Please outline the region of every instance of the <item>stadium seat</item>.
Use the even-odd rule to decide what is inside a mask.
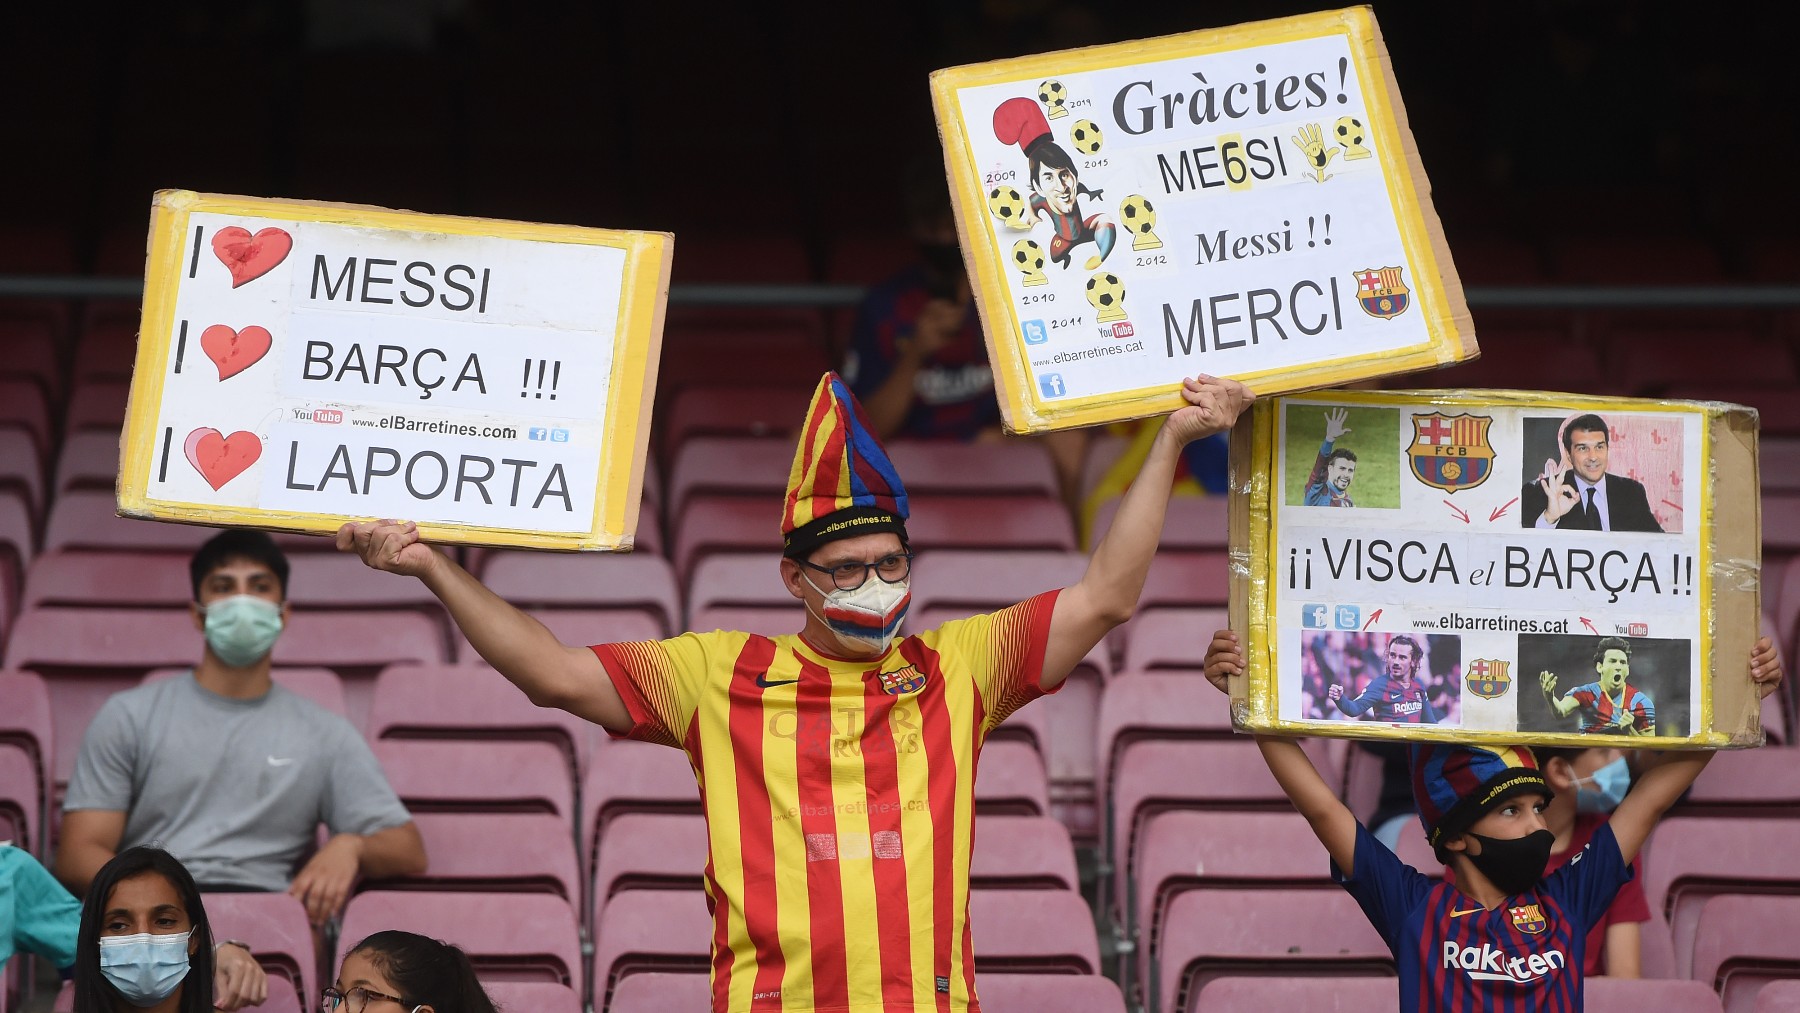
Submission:
[[[1761,451],[1760,475],[1765,489],[1794,490],[1800,482],[1800,474],[1789,464],[1791,453],[1771,455],[1768,449],[1771,443],[1793,443],[1800,434],[1800,400],[1796,396],[1793,382],[1761,384],[1739,381],[1717,380],[1711,382],[1691,384],[1679,377],[1670,379],[1666,394],[1669,399],[1721,401],[1744,405],[1757,409]]]
[[[1205,651],[1215,630],[1229,628],[1228,610],[1217,608],[1160,608],[1147,611],[1126,623],[1115,635],[1121,638],[1124,647],[1120,673],[1161,669],[1188,669],[1197,672],[1203,669]]]
[[[1058,821],[1047,816],[983,815],[978,820],[970,870],[971,888],[978,889],[1058,889],[1078,891],[1080,887],[1073,846],[1067,829]]]
[[[54,755],[54,723],[50,692],[42,677],[32,672],[0,671],[0,743],[13,745],[23,750],[30,759],[36,771],[35,781],[42,787],[47,784]]]
[[[933,497],[940,495],[969,495],[1003,497],[1015,500],[1036,497],[1059,502],[1061,495],[1054,463],[1048,451],[1041,442],[1020,440],[969,442],[925,441],[895,439],[887,444],[888,453],[910,495]]]
[[[1182,495],[1169,498],[1165,522],[1158,542],[1160,550],[1193,551],[1224,550],[1228,545],[1227,518],[1230,498],[1223,495]],[[1118,498],[1112,498],[1100,506],[1095,516],[1094,529],[1090,537],[1090,545],[1096,545],[1109,529],[1119,504]]]
[[[36,762],[24,747],[10,742],[0,742],[0,841],[10,841],[21,850],[39,855],[47,854],[48,850],[41,832],[45,806],[43,785]]]
[[[289,668],[273,667],[270,675],[275,683],[335,714],[346,719],[350,717],[343,682],[333,671],[323,668]],[[146,674],[140,682],[144,684],[191,675],[193,668],[185,667],[156,669]]]
[[[1419,377],[1410,385],[1425,388],[1541,389],[1545,384],[1544,363],[1554,361],[1557,365],[1555,378],[1550,384],[1556,389],[1593,393],[1605,380],[1598,350],[1572,339],[1562,328],[1547,327],[1524,330],[1480,330],[1481,357],[1477,360],[1457,364]]]
[[[1790,555],[1800,551],[1800,495],[1778,493],[1765,490],[1762,495],[1762,509],[1763,541],[1765,556],[1771,550]]]
[[[700,559],[694,569],[687,596],[690,613],[719,606],[768,608],[787,613],[799,612],[805,607],[791,595],[783,581],[777,554],[760,553],[717,553]],[[796,625],[788,633],[800,628]]]
[[[689,439],[702,436],[771,436],[789,439],[803,423],[810,398],[817,380],[803,385],[768,387],[744,385],[688,386],[676,391],[670,399],[659,436],[667,460]]]
[[[519,740],[544,742],[556,747],[566,760],[571,781],[578,777],[585,759],[588,723],[563,710],[533,704],[524,692],[491,669],[473,666],[409,665],[388,666],[375,679],[367,720],[367,732],[369,739],[492,740]]]
[[[1719,895],[1706,901],[1697,924],[1691,978],[1710,985],[1719,993],[1725,1013],[1752,1013],[1758,991],[1774,980],[1800,978],[1800,951],[1795,948],[1795,926],[1800,926],[1800,896]]]
[[[150,551],[190,553],[220,530],[202,526],[129,519],[117,516],[116,495],[110,490],[87,489],[69,491],[58,496],[51,506],[46,525],[43,549],[47,552],[62,549],[84,549]]]
[[[623,813],[633,812],[702,814],[701,803],[695,775],[684,753],[669,747],[628,740],[610,742],[595,750],[581,786],[582,819],[579,827],[589,857],[589,868],[598,843],[605,838],[611,821]]]
[[[551,893],[575,907],[582,902],[582,883],[569,824],[553,814],[528,812],[503,813],[418,812],[413,815],[429,859],[429,870],[421,876],[363,881],[356,889]]]
[[[418,580],[372,570],[356,555],[332,551],[310,551],[290,555],[289,599],[295,608],[313,611],[406,609],[416,611],[436,622],[447,623],[447,617],[438,599]]]
[[[1240,974],[1259,974],[1288,978],[1304,976],[1393,976],[1392,953],[1354,900],[1346,891],[1271,889],[1188,892],[1176,896],[1169,906],[1160,951],[1153,962],[1154,978],[1146,993],[1156,997],[1160,1011],[1198,1011],[1209,1007],[1203,992],[1213,979]]]
[[[1078,893],[1060,889],[1043,890],[970,890],[968,908],[977,978],[988,973],[1018,973],[1066,975],[1095,975],[1100,969],[1098,945],[1091,911]]]
[[[82,387],[98,384],[117,384],[121,386],[129,379],[135,362],[138,328],[135,320],[109,314],[106,318],[91,319],[79,337],[72,364],[72,374],[77,396]]]
[[[1674,811],[1677,815],[1735,815],[1758,816],[1790,815],[1800,807],[1800,747],[1764,747],[1755,749],[1721,751],[1700,775]]]
[[[704,971],[691,971],[686,973],[668,972],[641,972],[628,974],[618,979],[613,988],[609,1007],[595,1003],[596,1013],[608,1010],[618,1013],[690,1013],[711,1008],[711,989],[709,975]]]
[[[467,953],[480,979],[511,981],[549,981],[580,990],[583,982],[580,935],[573,910],[566,901],[549,894],[452,892],[370,891],[353,896],[343,914],[334,966],[339,966],[350,946],[378,930],[400,929],[455,943]]]
[[[542,981],[493,981],[485,980],[481,982],[484,991],[502,1013],[583,1013],[583,1004],[579,992],[573,987]]]
[[[85,378],[79,370],[66,410],[64,433],[69,435],[87,431],[95,431],[116,434],[122,431],[129,394],[129,383],[122,379],[98,378]]]
[[[696,495],[749,497],[764,505],[772,515],[785,490],[795,450],[794,441],[784,437],[734,436],[698,436],[685,440],[674,453],[669,491],[668,516],[679,523],[688,502]]]
[[[1717,253],[1705,242],[1678,235],[1588,235],[1561,237],[1551,249],[1552,274],[1559,281],[1585,284],[1664,285],[1703,285],[1721,280],[1723,273]]]
[[[981,751],[974,787],[975,810],[980,815],[1048,816],[1050,812],[1047,780],[1041,757],[1033,747],[1016,741],[993,741],[985,744]]]
[[[0,347],[7,348],[7,360],[0,368],[0,380],[28,380],[37,384],[52,404],[58,401],[65,386],[53,324],[43,319],[0,318]]]
[[[1202,993],[1203,1000],[1192,1008],[1201,1011],[1309,1011],[1313,1013],[1392,1013],[1398,1006],[1398,979],[1379,977],[1349,977],[1257,975],[1216,977],[1207,982]]]
[[[769,637],[800,632],[807,616],[802,606],[796,602],[788,607],[756,606],[709,606],[693,609],[686,625],[687,630],[705,632],[716,630],[739,631]]]
[[[647,612],[606,608],[598,609],[553,608],[524,610],[542,623],[559,641],[568,646],[588,646],[594,644],[662,639],[663,632],[661,624]],[[465,665],[486,665],[458,628],[452,636],[457,663]]]
[[[1086,570],[1086,556],[1071,550],[1030,551],[942,550],[920,551],[913,562],[913,614],[937,613],[968,615],[990,612],[1005,608],[1045,591],[1066,587],[1078,581]]]
[[[675,894],[668,891],[627,890],[612,896],[600,910],[594,928],[593,995],[595,1009],[625,1009],[612,1000],[612,991],[621,978],[646,972],[706,972],[710,966],[709,949],[714,929],[705,894],[699,890]]]
[[[499,551],[486,554],[477,572],[487,587],[517,607],[549,611],[562,608],[640,611],[652,618],[668,636],[679,627],[681,616],[680,598],[669,561],[655,554],[569,553]]]
[[[1138,605],[1139,616],[1153,609],[1173,607],[1226,607],[1229,599],[1229,561],[1226,552],[1201,552],[1160,550],[1153,559]]]
[[[894,277],[902,271],[917,264],[919,255],[904,235],[873,233],[869,234],[835,235],[827,255],[825,281],[829,283],[873,286]]]
[[[40,460],[51,451],[53,427],[48,401],[43,389],[34,381],[18,379],[0,379],[0,429],[16,429],[29,435]]]
[[[267,974],[271,988],[270,1000],[274,1001],[277,980],[284,982],[293,996],[316,996],[324,985],[318,978],[318,960],[315,952],[314,935],[304,907],[298,899],[284,893],[230,892],[209,892],[202,896],[214,940],[234,939],[249,942],[254,956]]]
[[[1756,994],[1752,1013],[1800,1013],[1800,977],[1768,982]]]
[[[97,489],[112,490],[118,481],[120,466],[120,433],[111,431],[70,432],[63,442],[56,463],[54,491],[59,496],[73,489]]]
[[[0,489],[16,489],[24,498],[33,517],[42,516],[45,502],[45,483],[42,452],[30,434],[23,429],[0,427]]]
[[[1125,1013],[1126,1005],[1118,985],[1106,978],[1095,975],[1051,975],[982,973],[975,983],[983,1013]]]
[[[184,608],[194,600],[187,553],[153,553],[122,551],[52,551],[36,557],[26,575],[21,604],[25,608],[56,606],[85,607]]]
[[[782,546],[778,503],[749,498],[697,496],[691,497],[673,537],[673,560],[678,581],[690,586],[696,563],[707,554],[722,552],[761,553],[773,565],[780,555]]]
[[[612,817],[596,847],[591,908],[598,910],[615,894],[628,890],[701,890],[703,872],[708,860],[708,835],[704,817],[697,814],[657,812],[624,812]]]
[[[1795,867],[1790,856],[1800,852],[1800,821],[1790,808],[1781,819],[1675,817],[1662,820],[1651,836],[1642,865],[1644,894],[1652,909],[1667,912],[1678,976],[1688,976],[1700,911],[1709,897],[1729,893],[1783,893],[1800,895],[1800,868]],[[1788,749],[1789,763],[1800,763],[1800,751]]]
[[[907,526],[910,544],[921,552],[948,549],[995,549],[1073,551],[1077,547],[1072,519],[1061,503],[1051,498],[1015,499],[961,495],[913,496]]]
[[[557,747],[542,741],[451,741],[379,739],[371,743],[375,756],[395,793],[411,812],[530,812],[555,814],[567,827],[574,814],[574,792],[565,754]]]

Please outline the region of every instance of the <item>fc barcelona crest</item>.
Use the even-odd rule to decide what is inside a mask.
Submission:
[[[1513,925],[1518,931],[1529,934],[1540,934],[1547,929],[1547,921],[1537,903],[1509,907],[1508,911]]]
[[[1491,417],[1462,414],[1453,416],[1433,413],[1412,416],[1414,440],[1408,451],[1413,476],[1426,485],[1451,493],[1480,486],[1491,475],[1495,454],[1487,435],[1493,421]]]
[[[1410,306],[1410,291],[1405,285],[1402,278],[1403,267],[1367,268],[1353,273],[1357,284],[1357,299],[1366,313],[1379,319],[1391,319],[1403,313]]]
[[[884,671],[877,673],[884,692],[890,695],[901,695],[915,692],[924,686],[927,676],[915,666],[909,665],[903,668],[892,671]]]
[[[1465,681],[1467,689],[1476,696],[1483,699],[1495,699],[1507,693],[1511,687],[1511,681],[1509,673],[1510,662],[1502,660],[1476,659],[1469,664]]]

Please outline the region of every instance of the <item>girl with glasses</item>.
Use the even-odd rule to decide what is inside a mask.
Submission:
[[[478,981],[467,955],[459,947],[410,932],[390,930],[372,934],[345,955],[336,983],[322,992],[320,1009],[324,1013],[497,1013],[496,1008]]]

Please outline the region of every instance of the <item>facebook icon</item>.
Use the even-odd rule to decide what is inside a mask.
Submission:
[[[1047,343],[1048,339],[1047,329],[1041,319],[1023,321],[1022,327],[1024,340],[1027,344],[1032,345]]]
[[[1310,604],[1302,607],[1303,627],[1307,628],[1322,629],[1327,628],[1329,624],[1329,607],[1324,604]]]
[[[548,430],[544,427],[532,427],[528,429],[528,439],[534,441],[543,441],[548,439]]]
[[[1335,620],[1335,627],[1341,630],[1357,630],[1360,625],[1360,611],[1358,607],[1349,605],[1340,605],[1336,607]]]
[[[1064,396],[1066,392],[1062,377],[1057,373],[1048,373],[1040,376],[1038,381],[1042,395],[1047,398],[1055,398]]]

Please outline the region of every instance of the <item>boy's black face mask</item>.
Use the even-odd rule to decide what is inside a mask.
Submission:
[[[1497,839],[1471,833],[1467,835],[1480,843],[1481,853],[1464,852],[1477,869],[1507,896],[1523,893],[1535,886],[1543,877],[1554,840],[1554,834],[1545,828],[1515,839]]]

